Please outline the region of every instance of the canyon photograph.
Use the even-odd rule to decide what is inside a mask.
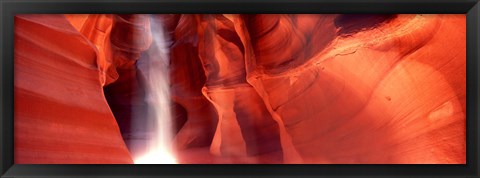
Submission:
[[[462,14],[16,14],[14,21],[14,164],[466,164],[466,16]]]

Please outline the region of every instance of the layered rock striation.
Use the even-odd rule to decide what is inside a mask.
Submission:
[[[138,61],[157,58],[159,45],[167,48],[169,59],[168,66],[170,99],[173,123],[175,153],[178,163],[297,163],[320,164],[384,164],[429,163],[465,164],[466,117],[466,28],[465,15],[351,15],[343,14],[315,15],[311,14],[269,15],[175,14],[171,15],[20,15],[15,18],[15,160],[16,164],[29,163],[129,163],[149,146],[140,140],[151,139],[146,131],[149,124],[132,124],[146,122],[147,112],[153,109],[146,101],[146,80],[139,75]],[[155,39],[156,33],[165,33],[166,39]]]

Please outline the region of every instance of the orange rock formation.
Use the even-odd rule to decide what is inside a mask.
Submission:
[[[175,127],[175,151],[179,163],[293,163],[350,164],[445,163],[464,164],[466,160],[465,150],[466,60],[466,28],[464,15],[229,15],[178,15],[18,15],[15,20],[15,163],[131,163],[138,153],[147,148],[137,142],[145,127],[133,126],[132,122],[142,122],[142,117],[134,113],[145,113],[149,107],[145,100],[144,82],[138,75],[137,61],[155,57],[156,48],[161,42],[152,38],[158,31],[163,31],[170,37],[163,43],[168,43],[170,60],[170,88]]]

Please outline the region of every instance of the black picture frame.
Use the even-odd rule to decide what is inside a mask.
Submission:
[[[456,177],[479,177],[479,131],[480,127],[478,114],[480,109],[478,103],[480,99],[478,84],[480,79],[479,72],[480,37],[479,32],[480,4],[478,0],[202,0],[62,0],[0,0],[1,22],[1,39],[0,46],[1,62],[0,83],[1,119],[0,136],[1,140],[0,151],[0,177],[28,177],[32,176],[43,177],[63,176],[94,177],[191,177],[348,177],[356,176],[367,177],[373,176],[388,177],[400,176],[417,177],[437,177],[441,176]],[[53,14],[100,13],[105,14],[116,13],[120,14],[129,13],[145,14],[150,13],[376,13],[404,13],[441,14],[445,13],[466,14],[467,24],[467,101],[466,113],[467,119],[467,165],[445,165],[441,164],[433,165],[422,164],[388,165],[342,165],[338,164],[328,165],[312,165],[308,164],[300,165],[13,165],[13,107],[14,99],[13,95],[14,87],[13,79],[14,39],[14,14]]]

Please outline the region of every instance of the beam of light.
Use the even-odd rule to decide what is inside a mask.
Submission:
[[[177,164],[177,161],[173,154],[168,150],[162,150],[154,150],[151,152],[149,152],[140,157],[136,158],[135,157],[134,163],[137,164]]]
[[[149,107],[149,111],[147,115],[148,132],[149,135],[146,141],[147,147],[147,151],[134,159],[134,164],[173,164],[177,163],[175,156],[172,151],[173,133],[173,120],[171,110],[171,102],[169,74],[169,55],[168,44],[169,40],[165,36],[161,24],[157,24],[152,20],[150,21],[152,28],[152,45],[150,50],[148,50],[146,58],[142,58],[137,63],[138,70],[139,72],[145,80],[145,87],[146,96],[145,100]]]

